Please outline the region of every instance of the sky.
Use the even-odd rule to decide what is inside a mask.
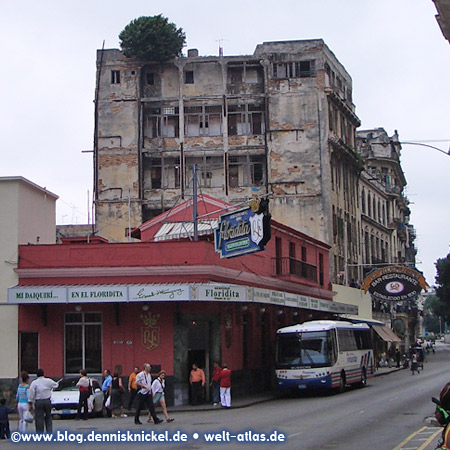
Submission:
[[[92,151],[93,146],[96,49],[120,48],[118,35],[129,22],[137,17],[161,14],[184,30],[188,48],[198,48],[200,56],[217,55],[220,43],[226,55],[252,55],[257,44],[267,41],[294,40],[322,38],[353,79],[353,100],[362,125],[360,129],[384,128],[390,136],[398,129],[400,141],[424,143],[448,151],[450,144],[450,44],[443,36],[435,18],[437,13],[433,0],[280,0],[276,1],[256,0],[223,2],[167,0],[163,2],[107,0],[67,2],[58,0],[3,2],[0,8],[0,26],[3,31],[1,85],[3,90],[0,109],[1,151],[0,176],[22,176],[59,196],[57,203],[57,224],[84,224],[91,220],[93,169]],[[431,286],[435,283],[435,262],[450,252],[450,156],[429,147],[403,144],[401,162],[408,184],[405,192],[410,202],[411,221],[417,232],[417,266]]]

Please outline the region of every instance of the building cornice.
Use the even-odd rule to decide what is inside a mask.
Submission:
[[[202,277],[207,276],[211,281],[215,278],[228,282],[240,284],[246,284],[273,289],[277,289],[304,295],[316,296],[324,299],[331,300],[335,294],[333,291],[290,282],[283,280],[219,266],[201,265],[194,266],[156,266],[128,267],[95,267],[73,268],[50,268],[28,269],[14,269],[21,280],[32,279],[79,278],[81,279],[103,277],[121,278],[121,283],[126,282],[123,277],[164,277],[177,276]],[[114,279],[110,281],[114,285]]]

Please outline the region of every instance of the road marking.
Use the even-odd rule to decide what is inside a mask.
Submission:
[[[425,450],[428,445],[436,438],[438,434],[442,432],[441,428],[436,431],[429,431],[429,427],[424,426],[415,432],[410,435],[396,447],[392,450]],[[419,447],[404,447],[405,444],[409,443],[411,444],[413,440],[415,441],[419,441],[417,445],[419,445],[419,442],[424,441]],[[427,438],[415,437],[420,434],[432,434]]]
[[[402,449],[403,446],[410,441],[417,435],[421,432],[428,428],[425,426],[423,427],[409,436],[397,446],[392,450],[398,450]]]
[[[288,438],[289,438],[301,435],[303,433],[301,432],[297,433],[289,435],[288,434]]]
[[[433,433],[423,445],[416,450],[424,450],[431,442],[432,441],[437,437],[437,435],[441,433],[442,431],[443,430],[439,429],[437,431]]]

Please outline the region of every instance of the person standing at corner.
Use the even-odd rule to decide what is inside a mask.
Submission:
[[[137,393],[136,378],[136,377],[139,372],[139,367],[135,366],[133,371],[129,376],[128,385],[128,389],[130,393],[130,395],[128,405],[128,410],[131,410],[132,407]]]
[[[79,400],[77,410],[77,414],[74,420],[79,420],[81,417],[81,410],[83,407],[83,420],[88,420],[88,399],[90,395],[89,389],[90,381],[87,375],[86,370],[82,369],[79,372],[81,376],[79,380],[76,385],[79,389]]]
[[[58,386],[57,382],[49,378],[44,377],[44,370],[40,368],[36,371],[37,378],[31,383],[28,394],[29,409],[30,411],[35,410],[35,424],[36,432],[42,434],[44,431],[44,424],[47,433],[52,434],[51,398],[52,390]]]
[[[222,407],[229,408],[231,407],[231,371],[225,363],[222,370],[220,374],[220,389],[221,403]]]
[[[106,407],[106,402],[110,394],[110,388],[112,381],[112,377],[109,369],[105,369],[103,374],[104,376],[104,380],[102,386],[102,391],[104,395],[104,398],[103,403],[107,417],[112,417],[111,409],[108,407]]]
[[[27,430],[27,423],[25,420],[25,412],[29,409],[28,402],[28,391],[30,383],[29,380],[29,374],[25,371],[21,371],[21,377],[22,381],[19,385],[17,389],[16,400],[17,404],[17,408],[19,415],[19,420],[18,431],[25,433]]]
[[[190,373],[190,380],[192,399],[192,405],[194,406],[197,404],[203,388],[205,384],[205,375],[203,370],[199,368],[195,362],[192,366],[192,369]]]
[[[212,379],[210,385],[212,386],[213,396],[213,404],[214,406],[218,405],[218,404],[220,400],[220,374],[222,370],[222,369],[217,361],[216,360],[213,364],[213,366]]]
[[[138,404],[135,414],[134,419],[134,424],[142,424],[139,419],[141,409],[145,405],[148,409],[156,425],[164,421],[157,417],[153,400],[151,384],[152,384],[152,380],[150,372],[151,367],[149,363],[145,363],[143,371],[138,373],[136,377],[136,384],[138,389],[139,389],[137,394]]]

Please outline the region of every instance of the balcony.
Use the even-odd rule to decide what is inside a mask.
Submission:
[[[293,276],[311,281],[313,282],[317,282],[317,267],[302,261],[300,261],[290,257],[283,257],[279,258],[272,258],[272,276]]]

